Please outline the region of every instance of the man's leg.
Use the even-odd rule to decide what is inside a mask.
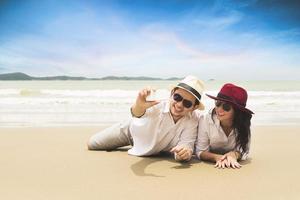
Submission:
[[[107,128],[96,134],[91,137],[88,142],[88,149],[91,150],[108,150],[115,149],[119,147],[130,145],[132,145],[132,139],[129,132],[129,122],[124,123],[126,124],[119,123]]]

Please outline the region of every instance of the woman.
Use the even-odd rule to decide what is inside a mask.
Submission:
[[[129,145],[133,146],[128,152],[129,154],[137,156],[148,156],[157,154],[163,151],[170,151],[175,154],[175,159],[179,161],[187,161],[191,159],[195,141],[197,136],[197,131],[198,121],[196,116],[191,113],[197,109],[203,109],[204,107],[200,100],[203,90],[203,83],[195,77],[191,76],[188,76],[177,84],[177,86],[172,90],[170,99],[163,101],[148,101],[146,100],[151,91],[147,89],[140,91],[135,103],[131,108],[132,118],[126,123],[119,123],[102,131],[91,137],[88,143],[88,149],[93,150],[107,150]]]
[[[246,90],[233,84],[228,83],[223,86],[216,97],[210,95],[206,95],[215,100],[215,108],[206,115],[199,118],[198,137],[196,144],[196,154],[199,159],[216,163],[214,167],[221,168],[239,168],[242,166],[237,162],[240,160],[244,160],[248,157],[250,143],[251,133],[250,129],[251,119],[253,112],[246,108],[247,96],[248,96]]]

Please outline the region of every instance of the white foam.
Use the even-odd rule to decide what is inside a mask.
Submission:
[[[12,88],[0,89],[0,126],[14,125],[15,126],[33,126],[37,125],[62,124],[74,125],[79,124],[98,124],[98,125],[117,122],[125,119],[130,116],[129,108],[134,103],[139,90],[122,90],[118,89],[106,90],[95,89],[91,90],[51,89],[25,89],[21,88]],[[248,99],[247,107],[256,113],[253,117],[253,122],[256,124],[300,123],[300,91],[250,91]],[[213,100],[203,95],[203,101],[206,106],[206,112],[215,105]],[[157,90],[162,99],[169,96],[169,90]],[[205,93],[217,96],[218,91],[212,90]]]

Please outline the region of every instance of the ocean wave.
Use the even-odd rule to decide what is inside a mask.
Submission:
[[[134,102],[138,93],[138,90],[93,90],[33,89],[0,89],[0,126],[11,124],[36,124],[40,125],[51,124],[69,124],[100,123],[98,124],[117,122],[129,116],[129,108]],[[255,114],[253,118],[254,122],[259,123],[285,121],[299,121],[300,111],[300,91],[250,91],[247,104],[247,108],[253,110]],[[205,112],[214,107],[214,101],[203,94],[203,102],[206,107]],[[168,97],[170,92],[167,90],[159,90],[157,94]],[[217,95],[218,91],[208,91],[207,94]]]
[[[248,92],[248,94],[250,97],[293,97],[291,96],[296,97],[300,97],[300,91],[283,91],[285,92],[281,91],[252,91]]]
[[[119,98],[137,96],[139,90],[122,90],[118,89],[108,90],[81,90],[49,89],[0,89],[0,96],[8,96],[12,95],[13,96],[17,95],[29,97],[32,96],[39,96],[68,97],[115,97]],[[278,97],[300,97],[300,91],[249,91],[248,93],[249,97]],[[157,91],[167,97],[170,91],[161,89]],[[205,91],[204,94],[217,95],[218,91],[215,90],[211,91]]]

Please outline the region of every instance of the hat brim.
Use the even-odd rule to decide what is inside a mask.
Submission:
[[[175,86],[174,88],[173,86],[173,89],[178,88],[182,89],[188,92],[194,96],[199,102],[198,106],[197,104],[198,108],[196,109],[200,110],[204,110],[205,108],[204,104],[203,104],[199,98],[190,91],[183,87],[179,86]]]
[[[250,110],[240,105],[233,101],[226,99],[218,97],[217,97],[210,95],[207,94],[205,95],[215,100],[218,100],[230,103],[234,105],[235,107],[244,112],[246,112],[250,114],[254,114],[255,113]]]

